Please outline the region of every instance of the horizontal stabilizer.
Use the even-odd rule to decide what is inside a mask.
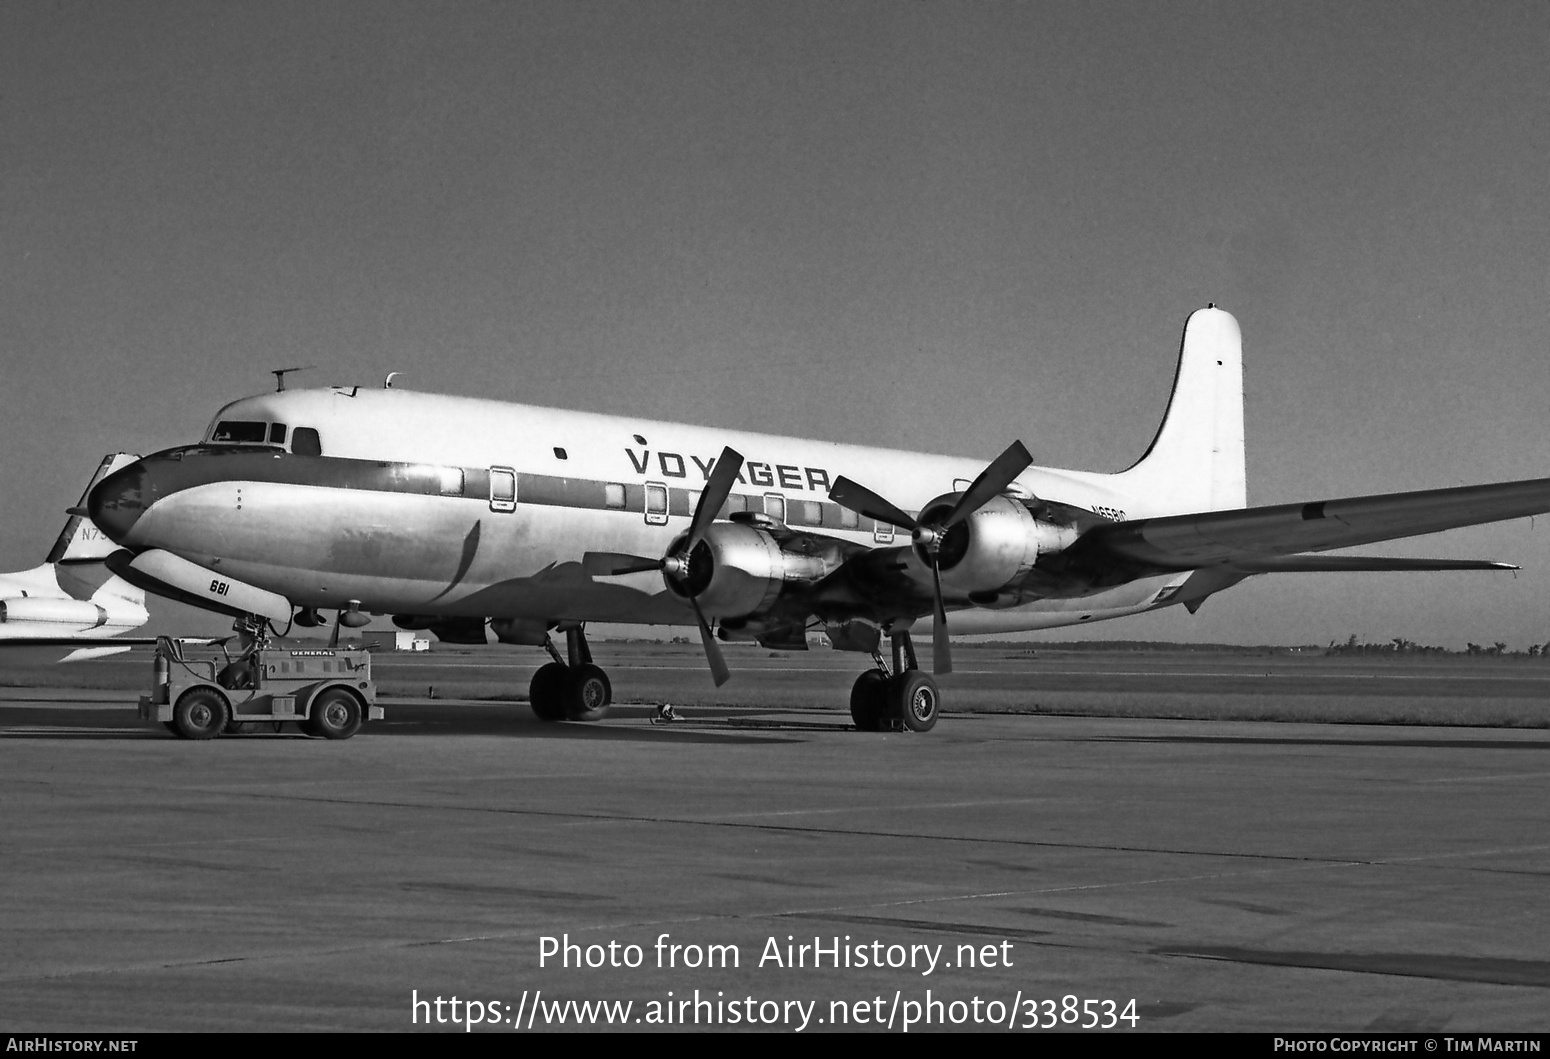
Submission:
[[[76,648],[59,660],[60,664],[89,660],[123,654],[130,651],[132,645],[124,644],[123,645],[84,647]]]
[[[1454,528],[1535,515],[1550,511],[1550,478],[1523,481],[1171,516],[1102,525],[1086,532],[1062,557],[1084,566],[1111,565],[1160,571],[1196,569],[1221,564],[1237,565],[1300,553],[1323,551],[1443,531]]]

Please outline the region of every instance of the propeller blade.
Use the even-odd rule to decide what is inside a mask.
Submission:
[[[830,488],[829,497],[836,503],[863,516],[891,524],[907,531],[914,531],[918,524],[914,519],[881,496],[841,475]]]
[[[729,447],[725,447],[714,464],[705,489],[702,493],[693,516],[689,533],[682,551],[686,555],[694,550],[726,501],[742,467],[744,457]]]
[[[963,494],[943,524],[944,529],[951,528],[1005,490],[1022,471],[1032,464],[1033,460],[1021,441],[1015,441],[980,474]]]
[[[699,605],[693,596],[689,596],[690,602],[696,617],[704,649],[712,674],[715,686],[720,687],[730,679],[730,674],[721,651],[712,634],[708,623]]]
[[[663,560],[630,554],[607,552],[585,552],[582,559],[582,570],[589,576],[612,576],[649,571],[662,570]]]
[[[943,598],[938,564],[933,557],[932,568],[935,592],[934,603],[933,646],[933,672],[939,675],[952,673],[952,666],[950,644],[948,634],[946,613]]]

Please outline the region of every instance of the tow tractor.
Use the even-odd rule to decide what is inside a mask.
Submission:
[[[157,637],[152,693],[139,698],[139,717],[160,722],[181,739],[208,740],[227,732],[249,731],[270,724],[277,733],[285,723],[294,723],[306,735],[346,740],[357,732],[364,720],[381,720],[384,711],[377,704],[369,650],[271,646],[261,627],[238,624],[235,652],[222,643],[214,647],[198,647],[170,637]]]

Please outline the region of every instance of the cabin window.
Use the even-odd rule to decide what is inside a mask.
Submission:
[[[894,536],[894,528],[891,524],[880,521],[874,521],[874,540],[879,543],[891,543]]]
[[[517,484],[515,471],[511,468],[493,467],[490,470],[490,507],[492,511],[503,512],[514,512],[517,496]]]
[[[839,507],[839,519],[840,527],[844,529],[857,529],[859,526],[859,516],[856,512],[844,507]]]
[[[822,526],[822,504],[814,501],[804,501],[801,503],[803,524],[815,526]]]
[[[268,439],[270,444],[283,446],[286,440],[287,428],[286,424],[280,423],[270,423]]]
[[[265,444],[267,435],[267,424],[263,422],[241,421],[220,421],[211,435],[210,442],[220,444]]]
[[[624,485],[615,483],[605,483],[604,492],[605,506],[610,509],[623,510],[626,506],[626,490]]]
[[[320,438],[317,430],[313,428],[302,427],[296,429],[292,435],[291,449],[293,454],[305,456],[321,456],[321,450]]]
[[[785,499],[781,494],[764,494],[764,513],[778,522],[784,523],[786,510]]]
[[[668,489],[666,485],[661,483],[646,483],[645,488],[645,520],[648,525],[665,525],[668,519]]]
[[[439,479],[439,492],[445,496],[462,496],[464,487],[464,474],[462,468],[452,467],[438,467],[436,469]]]

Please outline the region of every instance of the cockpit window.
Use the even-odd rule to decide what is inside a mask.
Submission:
[[[210,436],[211,443],[224,444],[265,444],[268,424],[262,422],[237,421],[220,421]]]
[[[299,427],[293,432],[291,449],[293,454],[307,456],[321,456],[320,436],[315,428]]]
[[[287,426],[282,423],[271,423],[269,429],[268,439],[271,444],[284,446],[287,430]]]

